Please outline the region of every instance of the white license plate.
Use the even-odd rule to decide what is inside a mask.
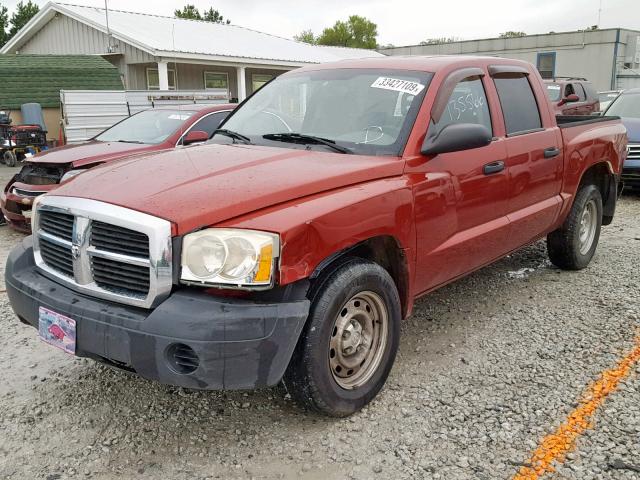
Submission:
[[[32,217],[32,210],[27,210],[22,212],[23,216],[27,219],[31,219]]]
[[[39,335],[42,340],[70,354],[75,354],[76,346],[76,321],[68,317],[41,306],[39,309]]]

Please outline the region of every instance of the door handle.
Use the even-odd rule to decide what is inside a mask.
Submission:
[[[502,161],[496,161],[484,165],[483,170],[484,175],[489,175],[493,174],[498,173],[504,170],[505,166],[504,162]]]
[[[544,158],[552,158],[558,156],[560,153],[560,149],[559,149],[555,147],[549,147],[544,150]]]

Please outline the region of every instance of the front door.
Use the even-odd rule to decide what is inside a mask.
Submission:
[[[423,162],[409,173],[414,182],[415,211],[417,240],[416,245],[417,264],[415,281],[418,292],[424,292],[494,260],[504,254],[508,225],[506,214],[507,189],[506,150],[503,139],[495,139],[492,143],[484,147],[426,157]],[[472,123],[484,125],[493,133],[492,119],[483,82],[490,81],[480,76],[473,76],[464,79],[456,85],[441,118],[429,127],[429,134],[439,132],[444,126],[454,123]]]

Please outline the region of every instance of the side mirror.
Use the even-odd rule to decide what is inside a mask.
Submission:
[[[434,136],[427,135],[422,145],[421,152],[424,155],[434,155],[438,154],[465,150],[482,147],[490,144],[492,140],[492,135],[486,127],[478,124],[451,124],[444,127],[439,133]]]
[[[200,143],[205,142],[209,140],[209,135],[207,132],[195,130],[191,130],[193,131],[188,132],[186,136],[183,139],[182,144],[186,146],[186,145],[190,145],[196,143]]]
[[[571,103],[580,101],[578,95],[574,93],[567,96],[561,100],[560,104]]]

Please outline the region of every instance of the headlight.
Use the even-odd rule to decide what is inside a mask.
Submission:
[[[40,195],[36,197],[35,197],[32,203],[31,208],[32,215],[31,216],[31,225],[32,231],[35,235],[36,231],[36,225],[37,207],[43,196],[44,195]]]
[[[78,175],[87,171],[87,169],[74,169],[76,170],[71,170],[65,173],[61,178],[60,183],[61,183]]]
[[[183,240],[182,253],[182,266],[181,279],[184,283],[220,286],[270,287],[273,283],[275,271],[279,254],[279,236],[271,233],[249,230],[213,228],[185,235]]]

